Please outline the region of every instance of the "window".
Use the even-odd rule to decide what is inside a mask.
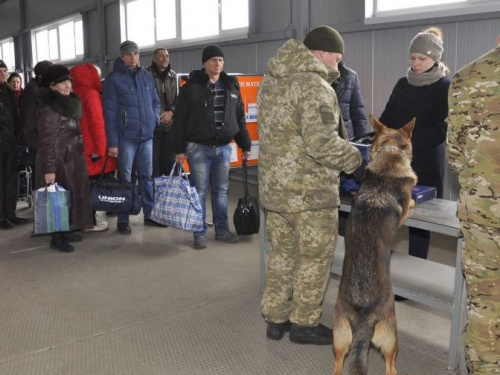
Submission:
[[[15,69],[16,64],[15,60],[14,43],[13,38],[6,38],[8,39],[1,40],[0,43],[0,59],[4,61],[7,66],[9,72],[10,71],[14,71]]]
[[[500,10],[500,0],[420,0],[417,2],[413,0],[365,0],[365,23],[368,24],[403,21],[418,19],[425,19],[435,17],[440,17],[453,16],[491,12]]]
[[[84,53],[83,40],[83,24],[81,16],[76,16],[69,19],[65,19],[33,30],[31,32],[33,60],[33,65],[42,60],[49,60],[53,62],[59,62],[70,61],[83,58]]]
[[[122,30],[122,40],[132,40],[142,47],[155,45],[158,41],[167,41],[180,44],[192,41],[204,40],[212,38],[226,38],[232,36],[246,35],[249,23],[249,0],[121,0],[121,12]]]

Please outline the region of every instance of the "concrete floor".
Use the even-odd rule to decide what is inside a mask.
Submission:
[[[290,343],[288,336],[276,343],[265,338],[265,323],[260,315],[259,268],[259,239],[258,235],[242,237],[240,243],[232,245],[215,242],[211,228],[207,249],[199,251],[191,249],[192,234],[170,228],[144,227],[142,214],[131,219],[132,236],[122,236],[115,232],[115,218],[110,218],[110,231],[98,233],[83,233],[84,239],[72,254],[62,254],[49,248],[49,237],[31,237],[31,224],[0,232],[0,333],[0,375],[153,375],[320,374],[331,374],[334,359],[331,347],[300,346]],[[396,303],[400,348],[397,364],[399,374],[414,375],[445,374],[449,339],[450,316],[410,301]],[[454,265],[455,242],[443,236],[433,236],[430,258]],[[330,326],[339,280],[332,276],[324,305],[323,323]],[[369,374],[383,374],[384,365],[381,356],[372,348]],[[241,183],[232,181],[231,186],[231,215],[238,197],[242,195]],[[20,204],[19,216],[32,218],[32,211],[24,204]],[[403,230],[395,247],[406,251],[405,234]],[[255,186],[249,191],[256,196]]]

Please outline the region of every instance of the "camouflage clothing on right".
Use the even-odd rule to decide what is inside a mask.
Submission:
[[[288,320],[302,326],[317,326],[322,312],[321,306],[326,289],[338,230],[337,209],[339,205],[339,171],[351,173],[361,164],[362,159],[358,150],[338,135],[340,112],[336,95],[330,84],[338,77],[339,72],[330,68],[313,55],[304,44],[296,40],[289,40],[268,63],[268,74],[260,85],[258,97],[259,119],[259,200],[268,212],[267,228],[273,244],[266,275],[266,283],[262,303],[262,312],[268,322],[281,323]]]
[[[462,267],[465,275],[468,298],[468,318],[466,348],[466,355],[470,374],[479,375],[500,374],[500,195],[500,153],[498,145],[500,138],[500,49],[499,46],[461,69],[454,77],[449,90],[449,100],[448,154],[450,165],[458,174],[461,188],[458,205],[458,213],[464,238]]]

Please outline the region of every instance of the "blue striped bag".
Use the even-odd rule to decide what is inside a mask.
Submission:
[[[66,232],[70,230],[70,226],[69,211],[71,202],[70,197],[70,191],[66,190],[62,187],[55,184],[36,190],[33,195],[34,211],[34,234],[45,234],[59,232]]]
[[[162,176],[154,178],[154,185],[155,189],[154,198],[154,203],[150,218],[154,221],[161,224],[189,231],[199,231],[203,230],[203,220],[202,209],[198,195],[195,187],[191,186],[182,166],[176,163],[173,167],[169,176]],[[176,166],[179,171],[178,176],[173,175]]]

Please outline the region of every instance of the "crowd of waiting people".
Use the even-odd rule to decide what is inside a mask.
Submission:
[[[115,60],[112,72],[102,81],[99,67],[92,64],[81,64],[69,69],[63,65],[40,60],[34,68],[35,76],[23,90],[21,76],[15,72],[8,76],[6,64],[0,60],[0,228],[7,229],[27,223],[26,219],[16,216],[19,163],[27,163],[32,168],[34,190],[56,183],[71,192],[70,215],[71,231],[51,234],[50,247],[62,252],[74,252],[73,242],[82,241],[82,236],[76,231],[101,231],[109,228],[105,214],[93,212],[90,194],[90,181],[104,174],[113,173],[118,167],[129,184],[136,175],[140,191],[145,226],[163,226],[150,219],[154,201],[153,177],[170,173],[176,161],[182,164],[187,154],[192,182],[196,187],[203,205],[203,220],[206,221],[205,194],[211,185],[215,239],[227,243],[238,243],[238,236],[229,230],[227,197],[231,156],[230,142],[234,139],[243,150],[243,159],[248,157],[251,144],[246,126],[244,108],[236,79],[223,72],[224,54],[221,48],[215,45],[206,46],[202,54],[203,68],[192,72],[179,101],[177,90],[177,75],[170,65],[168,52],[164,47],[153,50],[151,66],[144,70],[139,63],[139,47],[134,41],[124,41],[120,47],[120,56]],[[117,214],[117,231],[122,235],[132,234],[128,214]],[[198,250],[207,247],[206,224],[202,231],[194,233],[193,247]],[[20,158],[20,153],[26,153],[27,157]]]

